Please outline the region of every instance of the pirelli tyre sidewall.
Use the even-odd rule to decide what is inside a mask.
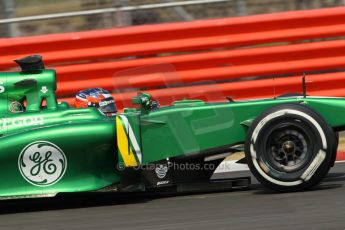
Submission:
[[[333,162],[334,157],[336,153],[336,145],[335,134],[331,128],[320,115],[307,106],[299,104],[285,104],[273,107],[265,111],[264,113],[257,117],[249,129],[247,139],[245,145],[245,153],[249,168],[256,178],[265,186],[271,189],[282,192],[291,192],[303,190],[312,187],[318,183],[324,178]]]

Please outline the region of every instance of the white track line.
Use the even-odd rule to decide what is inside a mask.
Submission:
[[[214,172],[215,173],[220,173],[235,172],[246,171],[250,171],[247,165],[245,164],[243,164],[235,163],[239,160],[231,161],[233,160],[229,160],[227,161],[223,161],[217,168]],[[337,161],[334,163],[345,163],[345,160],[339,160],[341,161]]]

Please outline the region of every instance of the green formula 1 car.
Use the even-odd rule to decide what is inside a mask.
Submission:
[[[109,106],[113,101],[105,100],[97,101],[89,91],[82,91],[77,97],[91,107],[85,108],[72,108],[66,103],[57,103],[55,96],[56,84],[54,70],[45,70],[39,57],[34,56],[17,61],[22,66],[22,71],[0,73],[0,180],[0,198],[5,199],[10,198],[52,196],[62,193],[98,191],[102,192],[129,191],[144,191],[174,189],[182,191],[186,188],[196,188],[201,184],[214,188],[221,186],[244,187],[248,186],[248,178],[231,178],[227,181],[210,180],[211,175],[227,154],[238,150],[238,145],[243,144],[247,163],[251,171],[262,184],[274,190],[286,192],[303,190],[315,185],[323,179],[334,163],[338,144],[337,132],[345,128],[345,99],[339,98],[296,96],[282,97],[271,99],[217,103],[209,103],[199,100],[188,100],[176,101],[170,106],[162,107],[147,94],[141,93],[132,100],[139,108],[126,108],[123,113],[116,113],[115,107],[107,111],[99,108]]]

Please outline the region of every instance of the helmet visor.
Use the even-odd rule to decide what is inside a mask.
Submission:
[[[112,97],[108,97],[108,98],[103,99],[100,101],[98,105],[98,109],[102,112],[106,114],[109,113],[116,113],[117,111],[116,105],[114,99]]]

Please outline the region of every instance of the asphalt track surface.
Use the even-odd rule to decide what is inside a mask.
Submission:
[[[107,229],[157,229],[161,230],[170,229],[293,229],[345,229],[345,163],[337,163],[323,183],[312,190],[303,192],[282,194],[266,190],[255,181],[250,190],[240,191],[232,191],[204,194],[188,194],[176,196],[133,195],[121,195],[83,196],[45,199],[34,199],[18,201],[6,201],[0,202],[0,230],[13,230],[17,229],[30,230],[80,229],[84,230]]]

